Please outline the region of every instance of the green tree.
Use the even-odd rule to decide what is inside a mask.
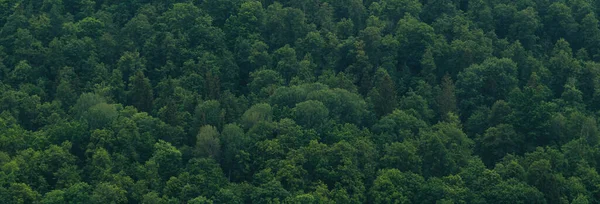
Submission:
[[[122,74],[122,80],[124,81],[128,79],[131,79],[131,75],[132,76],[140,77],[138,72],[142,72],[146,70],[145,63],[145,58],[141,57],[139,52],[125,52],[118,61],[117,64],[117,68]]]
[[[150,83],[149,79],[145,77],[144,73],[141,71],[137,71],[134,76],[130,78],[129,90],[128,94],[129,96],[129,103],[133,105],[141,111],[148,112],[152,110],[154,96],[152,86]]]
[[[517,13],[517,9],[514,5],[508,4],[498,4],[494,6],[493,11],[493,15],[495,23],[495,32],[500,38],[507,36],[507,35],[510,30],[510,25],[514,23],[515,13]]]
[[[550,161],[546,160],[539,160],[532,163],[529,167],[527,173],[527,177],[528,183],[534,186],[540,190],[544,195],[544,196],[548,202],[558,202],[560,198],[560,192],[559,188],[560,184],[558,180],[556,175],[554,175]]]
[[[72,67],[66,67],[61,69],[60,73],[58,86],[56,88],[56,93],[55,98],[61,101],[63,107],[67,108],[74,104],[77,97],[76,87],[79,87],[77,81],[77,76],[74,72]]]
[[[376,76],[376,83],[375,87],[371,90],[370,95],[376,113],[379,118],[390,113],[397,107],[397,92],[394,83],[391,78],[386,71],[382,69],[378,69]]]
[[[457,96],[462,99],[459,105],[464,116],[472,114],[475,108],[482,105],[490,105],[497,100],[506,99],[511,91],[517,86],[517,66],[512,60],[504,58],[503,59],[491,58],[486,60],[481,64],[472,65],[459,74],[456,84],[457,90]]]
[[[242,115],[241,120],[241,124],[242,124],[244,128],[249,129],[261,122],[263,121],[266,122],[270,122],[273,118],[273,112],[272,108],[269,104],[263,103],[259,103],[261,104],[256,104],[251,107]]]
[[[180,151],[169,143],[161,140],[159,140],[154,146],[154,151],[153,156],[149,159],[154,162],[158,165],[159,169],[159,173],[165,180],[171,177],[176,175],[181,167],[182,158],[181,157],[182,155]]]
[[[378,175],[371,190],[372,203],[406,203],[418,201],[417,195],[425,182],[425,178],[413,173],[405,173],[395,169],[389,169],[385,170],[381,170]]]
[[[61,190],[54,190],[45,194],[43,198],[40,202],[40,203],[47,204],[54,204],[65,203],[66,201],[64,197],[65,192]]]
[[[489,191],[484,192],[484,195],[486,202],[505,203],[546,203],[543,193],[537,189],[533,187],[513,179],[502,182]]]
[[[219,101],[209,100],[210,101],[205,101],[201,103],[196,107],[195,114],[195,119],[194,125],[197,127],[201,127],[207,125],[211,125],[217,127],[221,127],[224,121],[224,111],[221,109]]]
[[[294,114],[294,118],[298,124],[308,128],[314,128],[318,130],[323,127],[327,121],[327,117],[329,116],[329,111],[322,102],[311,100],[307,101],[296,104],[295,108],[292,110]]]
[[[397,22],[407,13],[413,16],[416,16],[420,14],[422,9],[422,5],[419,1],[403,0],[385,0],[380,3],[383,10],[383,17],[387,19],[392,22]]]
[[[562,94],[564,85],[566,84],[568,78],[573,77],[578,77],[581,73],[581,67],[579,63],[573,57],[572,50],[569,43],[565,39],[561,39],[556,42],[552,51],[551,57],[548,61],[548,69],[553,75],[549,85],[556,95]]]
[[[215,127],[208,125],[201,127],[197,135],[196,140],[196,154],[200,156],[206,157],[210,157],[216,159],[220,158],[221,150],[221,146],[219,138],[219,133]]]
[[[413,141],[405,141],[401,143],[395,142],[390,144],[386,144],[384,150],[384,154],[380,161],[382,166],[388,168],[394,168],[406,172],[410,171],[418,175],[421,171],[422,162],[421,158],[418,154],[417,147]]]
[[[400,142],[406,140],[406,139],[417,138],[417,136],[421,130],[427,127],[427,123],[420,119],[404,111],[400,110],[395,110],[393,113],[386,116],[379,120],[372,128],[375,133],[381,135],[375,139],[381,144],[395,142]]]
[[[408,90],[410,91],[401,99],[399,104],[399,108],[416,116],[420,119],[426,121],[431,121],[434,116],[434,111],[430,108],[428,100],[423,97],[424,96],[419,95],[412,90]]]
[[[303,87],[305,91],[309,92],[306,97],[307,100],[313,100],[322,102],[328,109],[330,117],[340,123],[364,124],[368,124],[371,119],[371,115],[367,109],[367,103],[356,93],[352,93],[346,90],[337,88],[331,89],[327,89],[321,84],[316,84],[308,85]],[[316,90],[311,92],[311,88]],[[300,103],[303,100],[299,100]]]
[[[556,2],[551,4],[548,8],[548,14],[545,19],[544,24],[550,26],[546,27],[548,35],[552,36],[551,40],[554,41],[563,38],[567,39],[571,42],[575,42],[575,35],[579,28],[579,24],[575,20],[573,17],[571,8],[560,2]]]
[[[521,148],[524,144],[524,140],[516,133],[512,125],[500,124],[500,125],[487,129],[478,142],[481,155],[486,164],[490,165],[494,164],[502,158],[507,154],[513,154],[520,153]]]
[[[197,197],[189,201],[188,203],[193,204],[212,204],[213,202],[212,200],[208,199],[207,198],[203,196],[198,196],[200,197]]]
[[[92,106],[81,116],[86,121],[91,130],[104,128],[108,126],[117,118],[118,114],[116,107],[116,105],[111,105],[104,103],[99,103]]]
[[[525,137],[525,150],[529,151],[533,150],[535,146],[552,142],[553,140],[550,136],[549,130],[552,112],[556,110],[557,106],[555,103],[547,102],[552,93],[547,87],[540,83],[536,73],[533,72],[529,85],[525,87],[523,91],[516,89],[511,92],[508,101],[509,104],[514,111],[509,115],[508,119],[518,133],[526,135]]]
[[[410,15],[406,15],[398,22],[397,27],[396,35],[400,44],[398,65],[401,67],[406,66],[415,72],[412,73],[419,73],[421,69],[419,69],[421,62],[421,58],[425,53],[428,47],[432,46],[436,38],[433,28],[427,24]]]
[[[9,76],[7,77],[14,85],[18,85],[22,83],[34,83],[34,80],[36,80],[40,73],[40,72],[36,70],[25,60],[23,60],[18,63],[11,72]]]
[[[110,155],[105,149],[100,147],[94,151],[90,163],[86,167],[87,172],[88,176],[97,182],[108,181],[112,175],[113,163]]]
[[[75,203],[90,202],[92,190],[92,188],[89,184],[81,182],[75,184],[64,190],[65,194],[64,193],[65,198],[67,201]]]
[[[127,203],[128,200],[126,194],[127,192],[124,190],[115,185],[107,183],[102,183],[97,185],[93,191],[92,195],[90,197],[90,201],[93,203],[108,203],[112,204]]]
[[[598,59],[600,50],[598,50],[598,45],[600,45],[600,33],[600,29],[598,26],[598,20],[594,14],[595,13],[588,13],[581,21],[581,27],[580,25],[581,33],[581,38],[582,44],[591,55],[594,59]]]
[[[274,53],[274,58],[276,62],[275,69],[276,67],[277,72],[281,74],[286,81],[290,81],[292,77],[298,75],[298,71],[299,65],[296,55],[296,51],[288,45],[286,45],[278,49]]]
[[[8,203],[13,203],[17,204],[26,203],[31,203],[38,202],[40,198],[41,197],[39,193],[31,189],[27,184],[21,183],[11,183],[7,189],[5,190],[6,192],[6,200],[4,200]]]
[[[509,26],[510,31],[509,34],[512,39],[520,41],[526,47],[530,49],[534,46],[539,37],[536,35],[539,29],[542,27],[540,19],[535,9],[531,7],[526,8],[526,9],[519,11],[515,13],[513,18],[515,22]]]
[[[219,139],[221,143],[222,151],[222,166],[227,175],[230,180],[234,179],[239,180],[243,179],[243,175],[248,171],[249,166],[248,161],[243,161],[244,158],[248,153],[246,149],[250,146],[251,142],[250,138],[245,134],[243,129],[239,125],[235,124],[228,124],[224,126],[224,127]]]
[[[276,88],[284,83],[283,79],[281,75],[275,71],[271,70],[259,70],[250,74],[252,79],[248,86],[248,87],[252,93],[257,95],[257,96],[266,98],[271,95],[276,89]]]
[[[447,114],[451,113],[458,114],[457,102],[456,95],[455,86],[451,78],[447,75],[442,79],[441,90],[439,94],[436,99],[439,108],[439,115],[443,117],[441,118],[446,118]]]

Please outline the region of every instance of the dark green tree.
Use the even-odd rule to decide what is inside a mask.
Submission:
[[[390,113],[397,107],[397,93],[394,82],[393,83],[392,79],[384,69],[378,69],[376,77],[376,82],[375,86],[371,91],[369,95],[371,98],[376,113],[379,118]]]
[[[141,111],[148,112],[152,111],[153,102],[154,98],[152,86],[150,83],[149,79],[145,77],[144,73],[141,71],[137,71],[134,76],[131,77],[129,87],[128,93],[129,97],[129,104],[131,104]]]

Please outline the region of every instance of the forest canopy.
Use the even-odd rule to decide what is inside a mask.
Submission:
[[[231,0],[0,0],[0,201],[9,204],[34,203],[46,204],[63,203],[119,204],[132,203],[376,203],[478,203],[577,204],[600,203],[600,65],[600,1],[596,0]]]

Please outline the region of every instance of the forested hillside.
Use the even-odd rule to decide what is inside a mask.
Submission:
[[[600,0],[150,0],[0,0],[0,203],[88,203],[109,204],[140,203],[157,204],[168,203],[344,203],[480,203],[571,204],[600,203],[600,120]]]

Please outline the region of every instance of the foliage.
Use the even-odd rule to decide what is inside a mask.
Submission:
[[[447,0],[273,0],[117,1],[87,0],[50,0],[44,1],[0,0],[0,200],[4,203],[382,203],[600,203],[600,133],[598,123],[600,115],[600,0],[541,1]]]

